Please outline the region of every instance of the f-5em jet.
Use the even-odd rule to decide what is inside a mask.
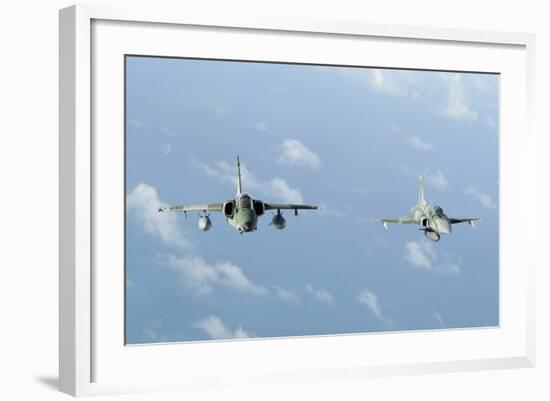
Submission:
[[[241,179],[240,162],[237,156],[237,193],[234,198],[223,203],[204,204],[196,205],[183,205],[168,207],[162,207],[157,210],[160,212],[173,211],[186,213],[192,211],[204,212],[203,216],[199,212],[198,228],[203,231],[208,231],[212,226],[209,212],[222,212],[225,216],[228,223],[242,234],[246,232],[251,232],[257,230],[258,217],[262,216],[267,210],[277,210],[277,213],[273,215],[271,225],[280,230],[284,229],[286,225],[286,221],[282,214],[281,210],[286,209],[294,210],[295,217],[298,215],[298,210],[305,209],[317,209],[317,206],[296,204],[286,204],[270,203],[251,198],[251,196],[242,192]]]
[[[418,197],[418,204],[412,208],[408,217],[398,218],[386,218],[376,221],[382,223],[387,230],[388,228],[388,223],[405,224],[416,224],[422,226],[421,231],[424,231],[426,237],[433,241],[439,241],[442,234],[451,234],[452,230],[452,225],[455,224],[466,222],[475,227],[474,222],[480,218],[475,217],[461,218],[448,218],[441,207],[426,202],[424,198],[424,193],[423,178],[421,174],[419,178]]]

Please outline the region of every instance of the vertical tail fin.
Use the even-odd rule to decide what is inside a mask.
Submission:
[[[426,202],[424,196],[424,192],[423,177],[421,173],[419,177],[418,194],[418,206],[422,206],[426,205]]]
[[[237,195],[241,194],[242,190],[241,183],[241,178],[240,163],[239,156],[237,156]]]

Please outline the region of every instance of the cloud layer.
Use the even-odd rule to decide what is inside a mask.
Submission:
[[[380,306],[378,302],[378,299],[376,295],[370,291],[365,289],[357,297],[357,301],[361,304],[366,305],[369,309],[377,318],[381,319],[383,316]]]
[[[302,167],[307,167],[311,169],[318,169],[321,165],[321,160],[318,155],[309,149],[301,142],[299,140],[287,138],[283,142],[281,146],[281,151],[282,153],[278,159],[278,163],[283,164],[294,165]]]
[[[273,289],[278,297],[284,301],[290,304],[297,304],[301,302],[300,297],[293,292],[289,290],[282,288],[278,286],[274,285]]]
[[[397,76],[395,72],[387,70],[375,69],[370,70],[370,78],[369,83],[371,87],[379,91],[396,96],[405,96],[408,94],[408,90],[404,86],[397,78]]]
[[[436,257],[435,251],[432,245],[426,242],[421,243],[414,241],[410,241],[405,244],[406,255],[405,258],[409,263],[416,267],[430,270],[432,267],[432,261],[434,261]]]
[[[381,321],[387,326],[392,326],[393,324],[392,320],[386,317],[383,313],[377,295],[368,289],[364,289],[361,293],[359,293],[357,297],[357,301],[361,304],[366,306],[375,317]]]
[[[435,311],[432,311],[431,316],[435,318],[442,328],[443,328],[447,327],[445,322],[442,317],[441,314]]]
[[[371,89],[381,93],[394,96],[416,98],[420,96],[413,84],[405,79],[406,76],[399,71],[386,69],[355,69],[343,68],[338,70],[342,74],[360,84],[365,85]]]
[[[220,286],[244,293],[255,295],[264,295],[268,293],[267,289],[252,282],[244,273],[242,269],[226,261],[216,262],[213,264],[209,264],[201,257],[188,257],[178,258],[173,255],[164,255],[161,258],[166,264],[174,269],[180,274],[183,281],[187,288],[199,294],[210,294],[215,286]]]
[[[451,261],[438,262],[438,254],[432,243],[425,241],[418,242],[416,241],[410,241],[405,244],[405,260],[415,267],[429,271],[435,271],[441,273],[454,274],[458,274],[461,272],[461,268],[458,263]]]
[[[424,142],[417,137],[418,136],[414,136],[409,138],[408,137],[407,141],[412,147],[418,150],[425,151],[429,151],[433,150],[433,146],[430,143]]]
[[[477,199],[481,203],[483,207],[491,209],[493,209],[497,208],[497,206],[494,202],[492,196],[486,193],[481,192],[472,187],[469,187],[466,191],[466,193],[472,196]]]
[[[300,204],[304,203],[303,198],[299,189],[295,188],[291,188],[286,181],[278,177],[273,179],[268,183],[261,188],[260,190],[268,196],[278,199],[286,203],[291,203]]]
[[[257,191],[263,196],[269,198],[269,201],[278,201],[288,203],[304,203],[303,196],[298,188],[292,188],[284,179],[277,177],[270,180],[264,181],[257,179],[248,169],[244,163],[241,163],[241,170],[243,191]],[[194,162],[194,165],[208,176],[216,179],[229,185],[236,187],[236,167],[224,161],[220,161],[213,164],[209,164],[200,162]]]
[[[441,114],[452,119],[472,122],[478,120],[478,112],[471,109],[467,102],[467,94],[459,74],[452,74],[449,79],[448,77],[449,89],[446,105],[441,109]]]
[[[189,242],[177,225],[177,213],[159,213],[157,208],[168,206],[167,204],[160,200],[155,187],[140,182],[127,197],[126,202],[127,210],[132,213],[142,225],[145,231],[165,244],[174,246],[185,249],[190,246]]]
[[[230,339],[247,338],[251,337],[240,325],[234,330],[228,329],[220,318],[214,315],[211,315],[201,320],[193,326],[200,329],[210,337],[210,339],[216,340],[225,339]]]
[[[447,188],[449,184],[447,179],[443,173],[443,172],[439,171],[433,172],[429,170],[427,170],[423,175],[426,181],[436,189],[441,191],[447,189]]]
[[[325,289],[313,287],[311,284],[307,284],[306,287],[306,293],[313,297],[314,299],[323,304],[333,304],[334,302],[334,297],[331,293],[331,292]]]

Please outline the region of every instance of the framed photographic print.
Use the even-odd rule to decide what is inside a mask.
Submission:
[[[530,366],[534,363],[533,313],[534,135],[529,126],[532,104],[534,39],[530,35],[332,22],[270,19],[232,20],[218,17],[77,5],[60,11],[61,130],[60,388],[73,395],[173,389],[196,389],[243,384]]]

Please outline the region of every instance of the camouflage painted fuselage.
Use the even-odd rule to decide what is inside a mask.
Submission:
[[[427,238],[433,241],[439,241],[442,234],[450,234],[452,231],[452,224],[457,224],[466,222],[473,226],[475,221],[479,219],[477,217],[457,218],[450,218],[444,213],[442,208],[436,205],[430,204],[425,201],[422,175],[420,174],[418,188],[418,204],[412,208],[408,217],[396,218],[385,218],[377,220],[382,223],[387,230],[388,224],[392,223],[399,224],[417,224],[422,226],[422,230]]]
[[[439,234],[450,234],[452,231],[452,227],[449,219],[443,211],[441,207],[430,204],[426,204],[421,206],[415,206],[411,211],[411,217],[420,225],[427,229],[435,232]]]
[[[285,219],[282,215],[281,210],[293,210],[296,217],[298,214],[298,210],[314,210],[318,208],[317,206],[300,204],[263,202],[257,199],[253,199],[246,193],[242,193],[240,162],[237,156],[237,194],[234,198],[222,203],[196,204],[189,204],[173,206],[159,206],[158,212],[183,212],[186,216],[187,212],[198,211],[199,215],[198,226],[201,231],[209,231],[212,226],[212,224],[209,216],[211,212],[221,212],[225,216],[228,223],[242,234],[246,232],[251,232],[257,230],[258,218],[263,215],[266,211],[273,210],[278,211],[273,216],[271,224],[278,230],[284,229],[286,225]]]
[[[234,200],[234,207],[231,215],[226,215],[229,224],[240,232],[250,232],[257,229],[258,215],[253,206],[254,202],[247,193],[241,193]]]

